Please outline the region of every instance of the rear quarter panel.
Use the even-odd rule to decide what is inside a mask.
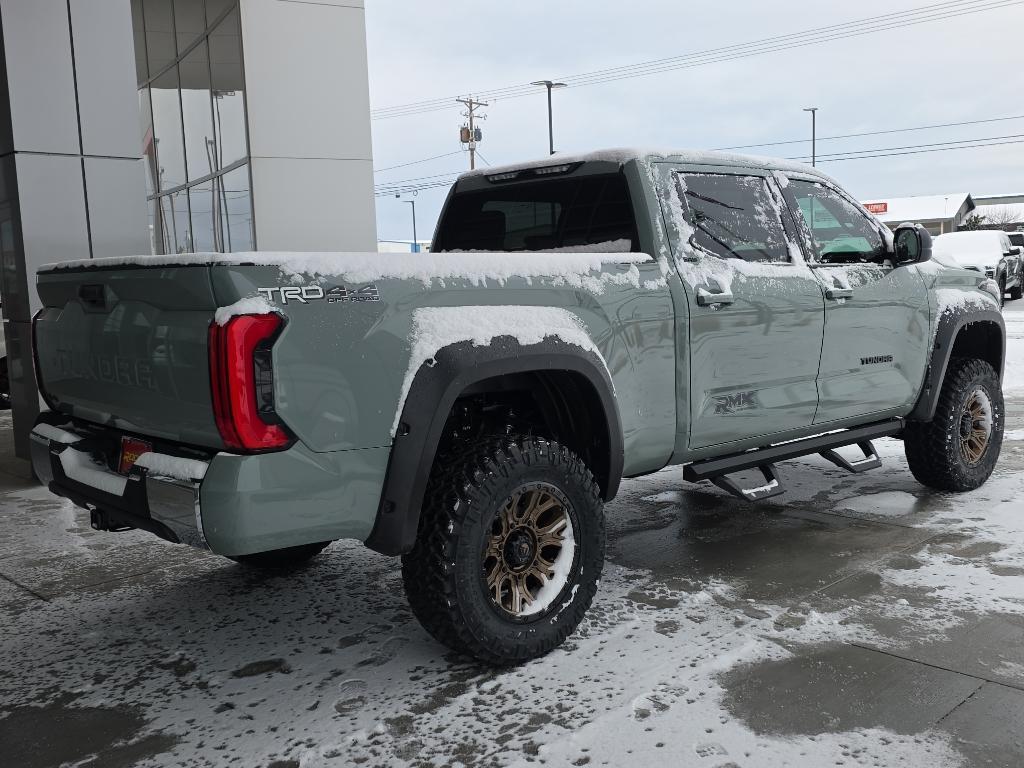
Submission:
[[[423,308],[478,307],[483,314],[489,306],[560,307],[576,315],[604,358],[615,387],[624,434],[626,475],[663,467],[673,447],[675,414],[674,351],[671,302],[657,261],[637,265],[605,264],[605,272],[619,280],[596,281],[589,289],[569,286],[557,277],[511,277],[503,281],[437,277],[420,280],[379,279],[367,284],[347,284],[343,278],[320,275],[290,275],[275,267],[220,266],[213,269],[213,284],[220,304],[227,305],[247,295],[272,295],[275,308],[289,320],[274,350],[275,386],[279,415],[311,451],[320,453],[391,445],[394,420],[403,405],[403,385],[409,372],[415,312]],[[375,295],[376,301],[282,300],[281,287],[313,288],[306,295],[327,294],[342,286],[349,292],[363,288],[362,296]]]

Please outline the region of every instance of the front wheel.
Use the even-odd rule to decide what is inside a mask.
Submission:
[[[905,452],[911,471],[918,481],[935,489],[947,491],[967,491],[980,487],[992,473],[1000,453],[1004,424],[1004,409],[1001,385],[997,373],[989,363],[977,359],[955,358],[950,361],[942,387],[935,415],[931,422],[908,424],[904,434]]]
[[[595,595],[603,565],[605,535],[602,502],[597,484],[584,462],[565,446],[539,437],[484,438],[466,449],[461,460],[435,465],[427,488],[416,545],[403,559],[403,579],[412,612],[433,637],[452,648],[491,664],[509,665],[540,656],[558,646],[578,626]]]
[[[1018,284],[1009,290],[1009,298],[1014,301],[1019,300],[1024,296],[1024,277],[1018,279]]]

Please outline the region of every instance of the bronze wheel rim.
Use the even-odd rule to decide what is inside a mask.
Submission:
[[[984,390],[980,388],[973,391],[966,400],[961,413],[959,429],[960,450],[964,461],[969,465],[975,465],[982,460],[990,441],[993,421],[993,411],[991,401],[988,395]]]
[[[508,496],[496,514],[486,541],[483,562],[483,573],[490,599],[499,610],[519,619],[544,611],[563,589],[568,579],[575,548],[572,523],[567,499],[553,486],[540,483],[521,486]]]

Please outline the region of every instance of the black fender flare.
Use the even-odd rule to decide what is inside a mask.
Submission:
[[[486,346],[476,346],[467,341],[446,346],[418,370],[406,398],[390,455],[374,527],[364,543],[370,548],[387,556],[407,553],[415,543],[421,507],[429,476],[447,417],[459,396],[472,384],[503,375],[545,371],[567,371],[577,373],[586,379],[597,394],[606,420],[609,448],[606,466],[599,468],[608,479],[604,491],[605,501],[615,497],[623,470],[623,434],[612,382],[605,364],[595,353],[550,336],[537,344],[521,345],[511,336],[500,336]]]
[[[942,386],[957,337],[963,329],[976,323],[991,323],[997,325],[1000,331],[999,363],[996,369],[1001,382],[1005,363],[1005,324],[1001,313],[995,310],[964,308],[959,311],[944,310],[939,316],[937,329],[930,360],[925,373],[924,382],[915,407],[907,417],[911,421],[931,421],[934,416]]]

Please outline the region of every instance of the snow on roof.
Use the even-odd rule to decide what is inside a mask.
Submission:
[[[939,195],[918,196],[897,198],[877,198],[860,201],[878,218],[887,223],[917,222],[950,219],[956,216],[965,203],[969,201],[968,211],[975,207],[971,194],[964,192]],[[884,203],[886,210],[879,210]]]
[[[602,161],[623,164],[634,160],[647,162],[664,161],[694,164],[736,166],[744,166],[809,174],[833,181],[830,177],[811,166],[782,159],[707,150],[696,150],[661,148],[611,148],[581,153],[558,153],[533,160],[499,166],[481,168],[461,174],[459,178],[486,176],[516,170],[579,162],[595,162]]]

